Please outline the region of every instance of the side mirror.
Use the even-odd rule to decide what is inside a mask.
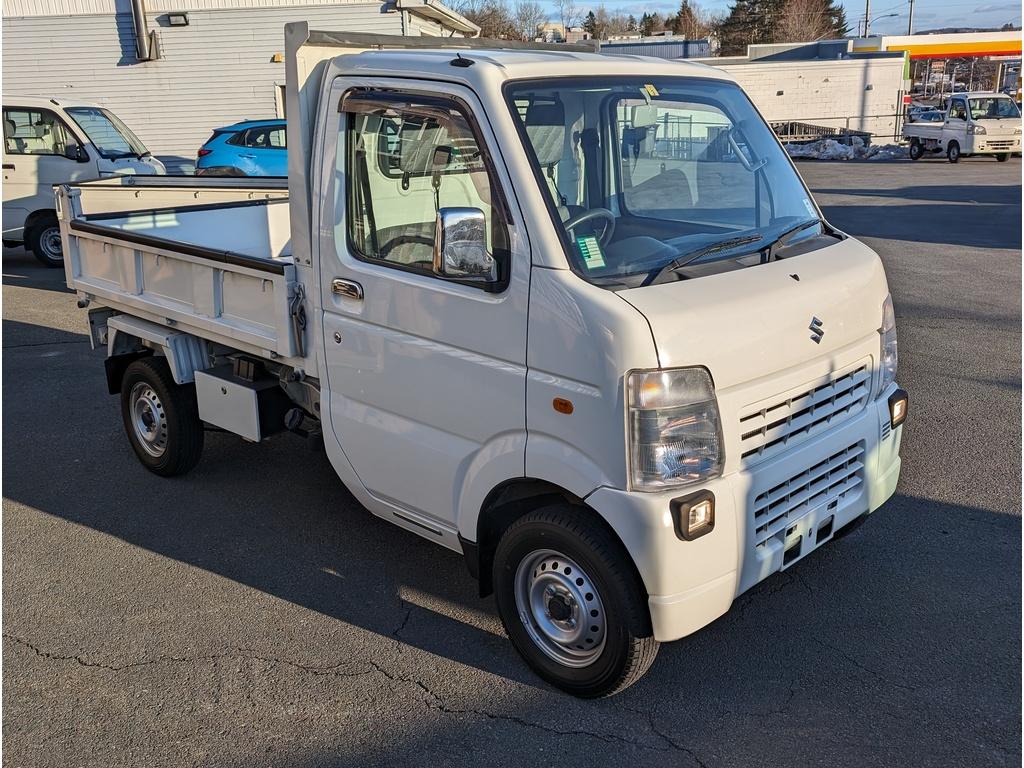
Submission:
[[[497,262],[487,249],[486,217],[480,209],[463,207],[447,207],[439,209],[436,219],[433,270],[435,274],[441,277],[484,283],[496,282],[499,278]]]
[[[70,143],[65,146],[64,155],[65,158],[81,163],[85,163],[89,162],[89,157],[84,147],[76,143]]]

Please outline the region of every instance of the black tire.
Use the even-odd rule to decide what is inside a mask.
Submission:
[[[947,147],[947,158],[950,163],[957,163],[961,156],[961,151],[958,142],[952,140]]]
[[[515,522],[503,533],[494,556],[493,581],[499,613],[513,645],[533,670],[547,682],[575,696],[584,698],[609,697],[638,681],[652,665],[660,646],[652,635],[645,591],[629,556],[615,536],[585,512],[567,505],[553,505],[530,513]],[[547,641],[556,652],[583,654],[572,667],[553,658],[532,635],[543,638],[543,631],[527,607],[520,611],[517,596],[521,576],[533,585],[533,593],[525,587],[525,594],[540,594],[549,623],[560,617],[551,610],[559,596],[548,601],[545,583],[580,585],[579,600],[562,600],[559,611],[580,625],[580,635],[571,641],[598,642],[598,646],[562,645]],[[539,558],[552,560],[549,571]],[[525,615],[532,628],[523,625]],[[548,578],[559,581],[544,582]]]
[[[916,161],[922,157],[924,153],[924,149],[920,142],[916,139],[913,139],[910,144],[909,151],[909,156],[911,160]]]
[[[1007,162],[1010,158],[1010,153],[1000,153],[995,156],[998,162]]]
[[[203,424],[199,418],[194,385],[179,385],[175,383],[166,360],[160,357],[146,357],[133,362],[126,367],[121,386],[121,405],[124,428],[133,449],[143,466],[158,475],[168,477],[184,474],[194,467],[201,457],[204,441]],[[144,434],[152,435],[152,439],[146,440]],[[149,423],[145,425],[147,414]]]
[[[55,215],[49,214],[35,222],[27,234],[26,244],[38,260],[47,267],[58,268],[63,267],[63,255],[59,224]]]

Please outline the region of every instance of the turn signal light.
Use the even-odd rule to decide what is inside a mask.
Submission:
[[[691,541],[708,533],[714,528],[714,495],[707,490],[674,499],[669,503],[677,536],[684,540]]]
[[[904,422],[907,416],[908,408],[908,393],[902,389],[897,389],[888,399],[888,403],[890,414],[891,426],[895,428]]]

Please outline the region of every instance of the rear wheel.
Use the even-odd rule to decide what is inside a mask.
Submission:
[[[915,161],[920,159],[923,155],[924,151],[923,147],[917,139],[912,139],[909,149],[909,155],[910,159]]]
[[[27,239],[27,245],[41,263],[49,267],[55,268],[63,266],[63,252],[59,224],[55,216],[49,215],[40,220],[32,226]]]
[[[1010,158],[1010,153],[1001,153],[996,155],[997,162],[1007,162]]]
[[[520,654],[540,677],[572,695],[589,698],[613,695],[637,681],[650,668],[660,646],[652,635],[644,590],[626,552],[611,533],[588,518],[585,513],[565,504],[541,509],[518,520],[503,534],[494,557],[493,580],[499,612],[509,637]]]
[[[954,141],[949,143],[947,150],[947,157],[950,163],[957,163],[961,156],[961,152],[959,144]]]
[[[158,357],[148,357],[132,362],[126,369],[122,380],[121,393],[122,416],[127,435],[134,451],[143,465],[156,474],[167,477],[183,474],[195,466],[201,457],[204,440],[203,425],[199,418],[194,385],[176,385],[165,359]]]

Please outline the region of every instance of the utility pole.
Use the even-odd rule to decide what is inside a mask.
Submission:
[[[870,22],[870,0],[865,0],[865,7],[864,36],[865,38],[869,36]]]
[[[914,0],[909,0],[909,13],[907,34],[912,36],[913,32],[913,20],[914,4]]]

